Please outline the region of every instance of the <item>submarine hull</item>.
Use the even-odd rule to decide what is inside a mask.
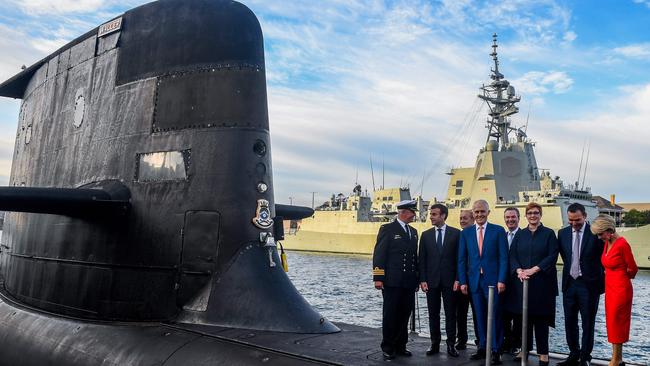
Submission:
[[[130,323],[117,324],[93,322],[34,311],[14,304],[6,298],[0,296],[0,341],[4,345],[0,364],[7,365],[41,366],[46,365],[123,365],[254,365],[258,364],[271,365],[290,365],[325,364],[306,357],[259,347],[235,340],[216,337],[162,323]]]

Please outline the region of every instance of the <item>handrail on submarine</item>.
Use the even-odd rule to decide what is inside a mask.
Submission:
[[[131,206],[129,199],[122,194],[115,194],[100,188],[56,188],[34,187],[6,187],[0,187],[0,210],[4,211],[33,213],[54,214],[75,217],[100,216],[123,216],[128,212]]]

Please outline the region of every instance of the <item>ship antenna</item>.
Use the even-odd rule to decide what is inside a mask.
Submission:
[[[490,109],[487,124],[489,132],[487,138],[486,143],[493,137],[500,142],[500,147],[503,151],[509,142],[508,133],[513,129],[510,125],[509,116],[518,113],[519,109],[516,105],[521,99],[520,97],[515,95],[514,89],[499,70],[499,63],[497,50],[498,46],[497,41],[497,33],[493,34],[493,50],[491,54],[494,64],[491,76],[492,82],[488,85],[484,85],[479,89],[483,92],[477,96],[484,100]]]
[[[382,159],[382,184],[381,189],[384,189],[385,187],[385,160]]]
[[[373,192],[376,191],[375,186],[374,173],[372,161],[372,155],[370,155],[370,163],[371,173],[373,189]]]
[[[586,178],[586,174],[589,160],[590,152],[590,148],[591,142],[589,139],[587,147],[587,153],[585,165],[585,169],[584,169],[582,185],[581,190],[585,191],[584,190],[584,187]]]
[[[575,189],[578,190],[580,185],[579,182],[580,182],[580,178],[582,174],[582,169],[583,161],[585,150],[586,143],[587,139],[585,138],[584,142],[583,140],[583,144],[580,162],[578,176],[575,185]]]
[[[531,108],[531,104],[529,101],[529,106],[527,115],[526,122],[524,130],[524,133],[527,137],[527,130],[529,123],[529,119]]]
[[[421,185],[420,195],[422,198],[423,194],[423,188],[425,180],[426,173],[426,169],[423,173],[423,175]]]
[[[314,209],[315,205],[315,194],[319,192],[317,192],[313,191],[309,193],[312,193],[312,209]]]

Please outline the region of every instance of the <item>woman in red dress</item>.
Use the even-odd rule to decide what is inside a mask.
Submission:
[[[630,247],[627,241],[616,233],[614,219],[607,215],[600,215],[591,224],[591,232],[605,242],[604,250],[601,259],[605,272],[605,309],[608,340],[612,345],[612,355],[609,366],[626,365],[622,360],[622,344],[629,340],[629,335],[633,292],[631,280],[639,272]]]

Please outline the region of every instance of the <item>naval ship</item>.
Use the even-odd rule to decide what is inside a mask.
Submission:
[[[378,189],[371,196],[357,185],[349,196],[339,194],[315,209],[314,216],[302,220],[285,240],[284,248],[294,250],[341,253],[372,254],[379,226],[396,216],[396,203],[402,200],[415,199],[418,203],[417,221],[411,225],[421,232],[431,227],[428,221],[428,208],[431,203],[444,203],[449,209],[447,224],[458,226],[460,210],[470,209],[474,201],[483,199],[490,203],[492,223],[502,224],[504,210],[509,207],[517,207],[522,213],[529,202],[537,202],[544,208],[543,224],[555,230],[568,225],[567,208],[571,203],[579,203],[585,206],[588,220],[597,216],[599,212],[589,187],[580,186],[578,182],[566,185],[559,177],[539,168],[535,156],[534,143],[523,127],[515,127],[511,117],[519,112],[520,96],[516,94],[514,87],[500,71],[499,66],[497,37],[495,33],[493,39],[491,56],[493,61],[489,83],[481,86],[478,96],[489,108],[486,122],[487,136],[484,146],[480,148],[473,167],[455,168],[446,173],[450,176],[445,201],[438,201],[435,197],[427,202],[419,196],[412,196],[408,187]],[[650,225],[628,231],[624,235],[630,241],[638,264],[643,268],[650,268]],[[522,216],[522,227],[526,223]]]

